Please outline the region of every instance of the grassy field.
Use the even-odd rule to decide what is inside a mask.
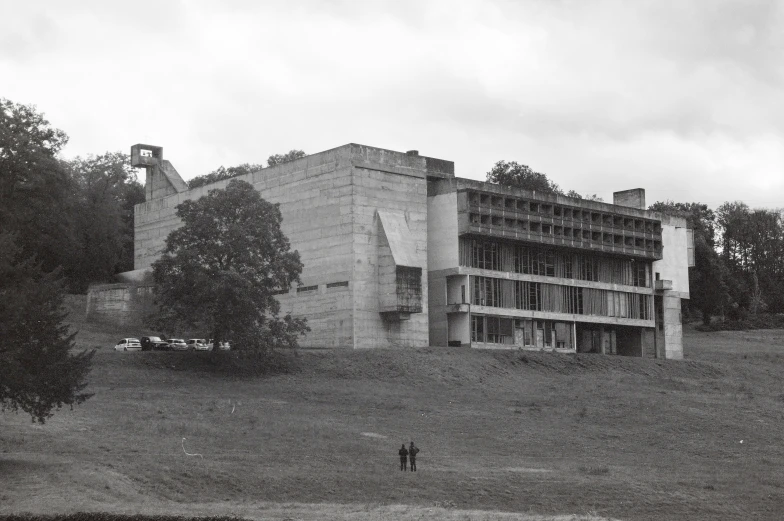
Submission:
[[[81,301],[74,300],[72,317],[81,347],[99,347],[89,385],[95,397],[72,411],[62,410],[41,427],[24,415],[0,414],[0,513],[99,511],[213,515],[231,514],[260,519],[434,519],[438,520],[563,519],[704,519],[717,520],[782,519],[784,507],[784,331],[699,333],[686,329],[686,361],[659,361],[607,356],[478,351],[434,348],[409,351],[304,352],[298,357],[298,372],[263,378],[232,378],[182,370],[192,353],[115,353],[110,347],[118,338],[143,332],[112,330],[82,322]],[[417,473],[398,471],[397,448],[413,439],[420,448]]]

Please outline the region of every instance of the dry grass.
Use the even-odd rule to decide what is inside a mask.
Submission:
[[[104,345],[96,356],[90,389],[96,396],[73,411],[62,411],[41,428],[22,415],[0,414],[0,513],[94,511],[231,515],[269,519],[560,519],[719,519],[779,519],[784,507],[784,363],[784,331],[697,333],[687,329],[687,361],[680,362],[583,355],[577,356],[432,348],[412,351],[303,352],[297,373],[258,378],[235,378],[169,368],[187,363],[190,353],[114,353],[109,347],[119,337],[143,333],[82,325],[74,314],[81,346]],[[413,439],[421,449],[417,473],[397,471],[397,447]]]

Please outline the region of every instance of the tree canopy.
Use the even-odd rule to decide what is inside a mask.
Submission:
[[[270,155],[267,161],[268,167],[270,167],[292,161],[306,156],[306,153],[301,150],[293,149],[288,152],[284,154],[278,154]]]
[[[188,181],[188,186],[192,189],[201,186],[247,174],[263,169],[263,165],[257,164],[244,163],[239,165],[227,168],[221,166],[217,169],[205,175],[195,177]]]
[[[34,106],[18,104],[0,97],[0,229],[17,231],[17,243],[27,255],[36,255],[45,271],[51,271],[60,266],[70,265],[73,261],[73,251],[71,247],[74,241],[73,210],[76,187],[64,164],[56,156],[69,139],[64,132],[53,127]]]
[[[78,210],[75,214],[73,226],[76,235],[74,243],[80,262],[70,267],[67,274],[72,282],[72,288],[83,291],[90,282],[106,282],[116,273],[133,270],[133,247],[134,205],[145,201],[143,186],[137,181],[135,169],[130,166],[129,155],[119,152],[108,152],[98,156],[78,157],[68,162],[68,167],[79,191],[74,197]]]
[[[244,163],[236,166],[226,168],[222,166],[215,170],[207,174],[195,177],[188,181],[188,185],[191,189],[223,180],[229,179],[257,171],[262,169],[265,165],[259,164]],[[295,160],[306,155],[305,151],[293,149],[284,154],[278,154],[270,155],[267,162],[267,166],[269,167]]]
[[[563,192],[557,184],[549,179],[546,174],[537,172],[533,170],[527,165],[520,164],[514,161],[508,162],[502,160],[497,162],[487,174],[486,180],[492,183],[534,191],[555,194],[563,194]]]
[[[176,209],[183,225],[169,234],[162,257],[152,265],[156,286],[156,300],[159,305],[161,325],[184,324],[210,333],[214,341],[231,340],[241,348],[265,348],[271,346],[297,346],[297,337],[308,330],[304,320],[280,315],[280,306],[274,295],[298,282],[302,267],[298,252],[291,251],[289,241],[280,228],[282,218],[278,206],[264,200],[248,182],[232,179],[225,189],[214,189],[199,200],[182,202]]]

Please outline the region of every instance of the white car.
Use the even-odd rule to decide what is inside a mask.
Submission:
[[[181,351],[188,350],[189,348],[188,344],[186,344],[185,340],[177,338],[171,338],[168,342],[169,349],[173,351]]]
[[[196,351],[207,351],[211,350],[211,346],[208,345],[206,339],[188,339],[187,342],[188,347]]]
[[[230,342],[228,341],[221,341],[223,342],[219,342],[218,350],[229,350],[231,349]],[[208,345],[210,349],[214,349],[214,340],[209,338]]]
[[[115,351],[141,351],[142,347],[139,339],[135,338],[122,338],[114,347]]]

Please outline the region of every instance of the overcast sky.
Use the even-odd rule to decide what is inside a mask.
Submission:
[[[518,161],[548,175],[564,189],[596,194],[611,202],[613,190],[645,187],[649,204],[657,200],[700,201],[715,207],[728,200],[741,200],[753,207],[784,207],[784,1],[483,1],[317,1],[149,2],[0,0],[0,97],[35,106],[71,137],[65,157],[129,149],[136,142],[159,145],[185,179],[243,162],[264,163],[269,155],[297,148],[313,153],[352,142],[401,151],[417,148],[421,154],[454,161],[458,176],[481,180],[497,160]]]

